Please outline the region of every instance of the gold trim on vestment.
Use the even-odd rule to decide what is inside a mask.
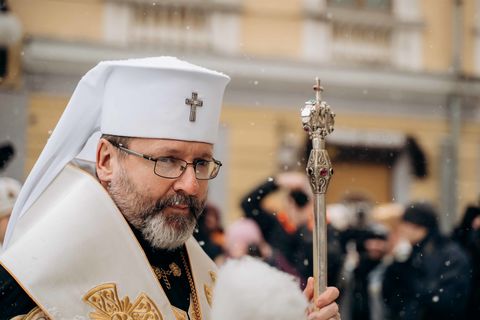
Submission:
[[[48,318],[46,314],[38,307],[36,307],[30,311],[22,320],[48,320],[51,318]]]
[[[214,285],[216,282],[217,277],[216,272],[212,271],[209,271],[209,274],[211,279]]]
[[[120,218],[121,218],[128,227],[126,229],[126,233],[129,234],[130,238],[138,249],[142,257],[152,276],[152,279],[156,279],[155,284],[164,299],[171,305],[171,304],[165,292],[156,275],[154,271],[153,267],[150,263],[144,249],[143,248],[134,233],[131,227],[130,227],[126,218],[117,207],[110,195],[106,189],[102,187],[101,191],[106,194],[108,198],[117,210],[112,211]],[[71,167],[84,172],[88,175],[97,183],[99,184],[99,182],[93,175],[89,173],[84,170],[74,166]],[[161,317],[158,319],[162,319],[161,313],[158,312]],[[151,318],[152,320],[156,320],[158,318]]]
[[[193,308],[193,312],[191,313],[193,316],[195,320],[201,320],[202,318],[202,314],[199,296],[195,280],[194,281],[193,270],[191,265],[190,258],[188,264],[187,262],[184,255],[183,251],[180,251],[180,255],[185,268],[185,270],[189,284],[190,290],[190,296],[192,301],[191,305]],[[188,255],[188,249],[187,251],[186,249],[187,253]]]
[[[163,317],[155,304],[145,293],[141,293],[132,304],[128,296],[121,300],[119,299],[117,291],[116,284],[112,283],[107,283],[95,287],[88,292],[83,298],[85,302],[96,309],[96,311],[89,314],[90,319],[99,320],[128,319],[140,319],[163,320]]]
[[[150,267],[150,272],[153,280],[155,280],[154,287],[158,288],[160,296],[159,298],[154,292],[146,292],[150,296],[139,296],[135,299],[134,303],[130,303],[130,298],[134,298],[138,294],[135,292],[122,293],[122,283],[117,281],[121,279],[108,279],[116,282],[110,285],[118,286],[121,295],[129,295],[129,297],[122,297],[121,301],[116,293],[116,287],[112,288],[110,293],[115,293],[114,305],[122,307],[126,304],[126,301],[132,306],[143,299],[150,301],[153,305],[153,300],[158,306],[154,306],[158,314],[158,317],[150,319],[161,319],[167,317],[168,319],[173,318],[174,315],[171,306],[171,304],[155,274],[143,249],[135,236],[132,229],[128,226],[128,222],[119,210],[112,210],[114,219],[122,219],[126,228],[121,224],[118,226],[119,230],[125,232],[128,240],[133,241],[133,245],[137,247],[140,255],[139,258],[143,260],[147,268]],[[202,319],[202,306],[206,308],[207,304],[206,298],[203,302],[203,297],[200,297],[199,293],[203,294],[200,286],[204,283],[204,274],[205,268],[200,269],[203,270],[201,275],[197,275],[192,267],[193,262],[192,257],[189,257],[187,265],[189,265],[188,271],[191,272],[190,276],[191,280],[190,283],[194,289],[192,291],[198,300],[196,308],[192,308],[192,303],[190,307],[188,314],[191,314],[194,318]],[[86,300],[82,300],[82,295],[74,297],[69,297],[72,303],[83,305],[82,309],[86,308],[89,309],[91,305],[92,307],[90,315],[86,315],[84,311],[80,312],[82,316],[90,318],[94,314],[99,313],[102,309],[96,307],[93,302]],[[192,255],[197,256],[198,254],[199,261],[203,261],[203,256],[200,256],[201,248],[197,248],[198,244],[194,240],[188,240],[185,244],[186,252],[185,250],[186,257]],[[88,180],[87,181],[98,183],[92,176],[80,169],[67,164],[69,172],[75,173],[76,175],[68,176],[73,182],[66,181],[72,183],[79,179],[78,173],[81,173],[81,176],[87,176]],[[51,319],[55,319],[49,313],[53,308],[48,312],[46,306],[41,305],[35,297],[31,295],[27,289],[22,284],[7,268],[5,268],[14,278],[16,281],[40,308],[45,308],[44,313]],[[113,201],[104,188],[98,188],[97,192],[107,200],[106,205],[109,201],[114,206]],[[108,315],[108,313],[102,312],[96,319],[98,320],[111,319]],[[92,289],[90,291],[88,287],[82,290],[82,292],[88,291],[90,294],[96,287],[96,290],[100,290],[99,285]],[[46,294],[42,292],[34,292],[43,298]],[[103,283],[103,279],[99,279],[98,282],[93,283],[101,284]],[[118,309],[122,311],[122,315],[125,315],[124,310]],[[160,314],[158,307],[162,307]],[[210,275],[206,274],[206,280]],[[24,275],[25,279],[29,279]],[[197,309],[196,313],[193,309]],[[136,316],[132,318],[136,320]],[[206,268],[211,268],[212,266]],[[188,242],[192,241],[192,243]],[[171,307],[167,308],[167,306]]]
[[[212,297],[213,295],[212,288],[206,284],[204,284],[204,289],[207,302],[211,308],[212,305]]]
[[[34,298],[26,288],[17,278],[4,264],[0,259],[0,264],[10,275],[15,281],[23,290],[34,302],[37,306],[37,307],[33,309],[25,316],[27,316],[31,313],[36,309],[39,308],[40,303],[38,303],[37,299]],[[46,312],[43,313],[46,315],[46,319],[50,319],[53,317]]]
[[[178,308],[172,305],[173,314],[174,314],[176,320],[188,320],[189,318],[187,314],[184,310]]]
[[[16,316],[10,319],[11,320],[51,320],[46,315],[39,307],[35,307],[35,308],[31,310],[28,314]]]

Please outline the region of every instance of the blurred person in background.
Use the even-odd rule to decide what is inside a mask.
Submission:
[[[469,272],[470,268],[468,256],[458,245],[441,234],[438,226],[437,213],[431,205],[424,203],[413,203],[407,207],[398,229],[398,237],[397,242],[392,251],[394,260],[386,269],[383,284],[383,296],[389,312],[387,319],[423,320],[432,319],[440,320],[445,319],[465,319],[465,309],[470,286]]]
[[[392,258],[391,254],[393,246],[396,244],[399,225],[405,210],[404,206],[398,203],[386,203],[377,205],[372,209],[371,216],[371,220],[375,223],[385,227],[388,233],[387,240],[384,247],[385,251],[381,262],[368,274],[368,288],[369,300],[370,320],[383,320],[387,319],[386,314],[386,308],[382,294],[383,281],[386,269],[391,263],[393,258]],[[407,245],[408,254],[411,245]]]
[[[466,319],[474,319],[479,317],[480,313],[480,206],[469,206],[466,210],[462,220],[458,227],[454,231],[452,235],[452,239],[465,249],[469,255],[471,260],[471,270],[470,274],[471,292],[468,301]]]
[[[202,215],[197,220],[197,228],[193,235],[210,258],[215,261],[217,257],[221,256],[223,252],[224,232],[221,222],[221,215],[218,208],[211,204],[207,203]]]
[[[246,218],[241,218],[230,225],[226,230],[225,235],[224,250],[227,258],[238,259],[247,256],[251,256],[257,258],[282,271],[290,274],[296,277],[300,276],[279,250],[270,246],[264,239],[260,230],[260,229],[254,220]]]
[[[21,187],[21,183],[14,179],[6,177],[0,177],[0,253],[2,250],[2,246],[6,231],[9,219],[14,206],[15,201],[20,191]]]
[[[311,193],[306,174],[298,172],[282,172],[257,186],[242,199],[241,206],[246,217],[252,219],[257,223],[266,242],[272,247],[279,250],[300,275],[302,288],[306,285],[306,280],[312,275],[313,261],[312,253],[313,239],[312,235],[313,223],[313,204],[311,200]],[[328,231],[328,284],[336,285],[340,267],[341,251],[333,229],[330,225]],[[268,208],[265,203],[268,196],[281,191],[286,192],[285,202],[278,205],[284,209],[276,212]]]
[[[354,219],[352,210],[349,209],[345,204],[341,203],[333,203],[327,205],[327,219],[330,225],[339,233],[340,233],[348,229],[353,223],[353,219]]]
[[[10,142],[3,142],[0,146],[0,170],[3,170],[15,154],[15,150],[13,146]]]
[[[379,224],[372,224],[362,232],[361,239],[357,239],[360,246],[355,248],[355,252],[356,256],[349,255],[349,259],[346,259],[342,273],[342,279],[340,289],[342,292],[342,299],[340,303],[343,317],[344,320],[368,320],[372,319],[381,312],[372,300],[378,298],[371,295],[377,292],[371,292],[372,275],[382,263],[382,260],[387,252],[388,244],[387,246],[388,231],[385,227]]]
[[[296,233],[299,227],[308,223],[311,215],[311,208],[307,205],[309,201],[308,182],[305,174],[297,172],[285,172],[279,174],[273,178],[269,178],[264,182],[257,186],[242,199],[241,206],[246,217],[255,220],[258,224],[266,241],[284,253],[289,259],[293,256],[295,249],[295,241],[298,234]],[[288,193],[293,192],[283,203],[278,203],[277,206],[283,208],[278,212],[272,212],[271,209],[266,207],[264,199],[281,190]]]
[[[341,261],[339,268],[338,278],[340,290],[349,289],[353,286],[350,279],[354,269],[358,267],[359,257],[364,254],[364,242],[370,235],[369,229],[370,222],[371,201],[361,194],[357,193],[353,193],[343,199],[341,203],[329,206],[327,212],[329,219],[334,226],[337,226],[337,237],[339,245],[339,250],[344,257]],[[348,293],[343,302],[344,305],[349,305],[348,309],[350,308],[351,300]],[[349,315],[345,315],[348,319]]]
[[[353,193],[344,198],[341,203],[346,209],[348,213],[346,215],[348,218],[345,226],[339,236],[339,240],[344,251],[346,253],[348,247],[356,246],[357,248],[361,248],[362,246],[364,236],[371,223],[371,218],[372,202],[367,197],[360,193]]]

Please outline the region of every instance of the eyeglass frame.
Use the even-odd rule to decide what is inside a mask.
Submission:
[[[218,174],[222,165],[223,165],[221,161],[217,160],[212,157],[212,160],[206,160],[202,159],[194,160],[194,162],[188,162],[182,159],[177,158],[173,157],[159,157],[155,158],[151,156],[134,151],[125,147],[121,144],[117,144],[109,141],[113,146],[126,153],[132,155],[154,162],[154,171],[153,169],[154,174],[160,177],[167,179],[177,179],[182,176],[190,164],[193,167],[196,179],[205,181],[206,180],[211,180],[215,178]],[[163,176],[158,174],[155,169],[157,166],[158,159],[166,158],[173,159],[181,161],[185,163],[184,169],[181,172],[177,177],[169,177]],[[212,162],[217,165],[217,169],[215,175],[211,177],[204,179],[198,178],[196,172],[197,174],[196,165],[200,162],[198,161]]]

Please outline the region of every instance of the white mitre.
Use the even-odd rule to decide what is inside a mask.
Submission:
[[[90,138],[98,133],[131,137],[158,138],[214,143],[217,137],[217,131],[224,91],[229,79],[226,75],[200,67],[172,57],[157,57],[151,58],[101,62],[84,76],[77,86],[63,114],[26,181],[20,193],[12,213],[4,244],[8,247],[13,230],[18,221],[65,166],[80,153]],[[95,139],[91,145],[96,147]],[[95,152],[83,152],[88,155]]]
[[[219,271],[214,289],[211,320],[272,320],[294,320],[305,319],[308,302],[299,287],[298,281],[290,275],[280,271],[257,259],[248,256],[238,260],[229,260]]]

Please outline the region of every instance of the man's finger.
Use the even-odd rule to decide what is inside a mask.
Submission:
[[[323,307],[317,311],[311,312],[308,316],[308,320],[320,320],[337,319],[337,315],[339,315],[339,308],[337,304],[336,303],[332,303]]]
[[[319,296],[315,304],[318,308],[321,308],[332,303],[333,302],[339,297],[339,290],[335,287],[328,287],[325,292],[319,295]]]
[[[314,291],[314,281],[313,277],[309,277],[307,281],[307,282],[306,286],[304,290],[304,294],[309,302],[313,297]]]

